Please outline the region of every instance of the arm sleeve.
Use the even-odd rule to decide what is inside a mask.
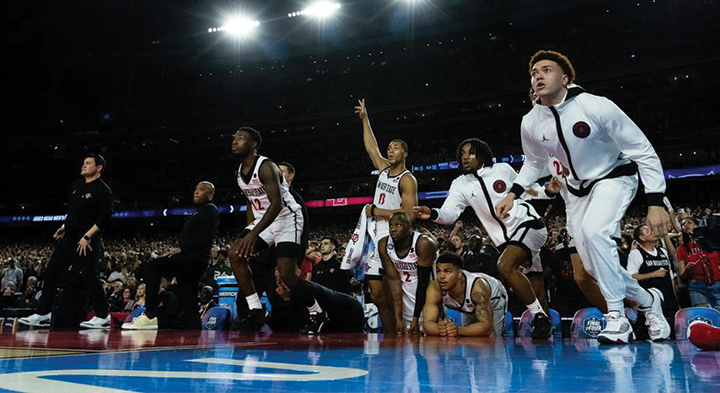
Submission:
[[[450,188],[448,197],[445,201],[440,209],[432,209],[431,218],[435,223],[446,225],[450,225],[457,221],[460,216],[467,207],[468,205],[466,198],[459,189],[460,187],[456,181],[454,181]]]
[[[521,139],[523,151],[525,156],[525,160],[521,168],[519,173],[515,179],[514,184],[510,191],[514,193],[519,197],[522,193],[520,189],[524,190],[530,187],[541,177],[549,159],[549,156],[542,147],[538,145],[534,139],[530,135],[527,128],[529,120],[524,119],[521,126]]]
[[[419,318],[421,314],[425,304],[427,288],[429,284],[432,268],[425,266],[418,266],[418,284],[416,290],[415,302],[415,306],[413,316]]]
[[[107,191],[102,193],[102,199],[100,204],[99,213],[98,217],[95,223],[102,231],[111,223],[111,217],[113,213],[113,197],[112,192],[108,189]]]
[[[615,142],[619,149],[638,165],[639,172],[646,191],[649,206],[664,206],[663,200],[666,187],[663,169],[659,157],[645,135],[635,123],[613,102],[605,98],[600,103],[600,121],[606,129],[609,137]]]
[[[627,265],[626,271],[631,275],[638,274],[641,266],[643,262],[642,254],[636,249],[631,252],[628,256]]]

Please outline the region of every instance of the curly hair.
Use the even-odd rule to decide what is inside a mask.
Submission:
[[[556,63],[562,68],[564,72],[568,77],[568,84],[574,83],[576,77],[576,73],[574,68],[572,64],[568,58],[564,55],[556,51],[548,50],[539,50],[531,57],[528,66],[529,71],[532,75],[532,69],[534,65],[538,62],[542,60],[548,60],[552,61]]]

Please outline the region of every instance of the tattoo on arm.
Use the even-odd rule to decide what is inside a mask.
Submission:
[[[489,322],[492,326],[492,306],[490,300],[490,294],[489,287],[484,282],[484,280],[478,280],[478,281],[472,291],[471,298],[475,306],[475,313],[479,322]]]

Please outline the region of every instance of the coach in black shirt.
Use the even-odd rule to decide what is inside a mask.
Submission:
[[[90,328],[102,328],[109,327],[108,306],[102,286],[98,277],[98,269],[99,253],[102,245],[101,234],[109,224],[113,211],[113,201],[112,192],[106,183],[100,177],[106,166],[106,160],[99,154],[90,154],[84,159],[81,171],[82,179],[73,184],[69,197],[68,210],[65,222],[54,234],[54,238],[60,240],[45,270],[43,291],[36,314],[18,321],[23,324],[34,326],[45,326],[50,324],[52,307],[57,292],[58,278],[71,265],[78,267],[92,303],[95,316],[89,320],[81,323],[79,327]]]
[[[321,240],[320,249],[322,259],[313,266],[312,271],[312,281],[332,290],[347,294],[351,294],[351,289],[348,272],[340,269],[341,262],[336,257],[336,250],[338,246],[337,239],[326,237]]]
[[[173,276],[177,278],[179,290],[179,312],[183,314],[181,325],[188,329],[201,329],[201,324],[199,315],[198,294],[198,284],[209,263],[210,250],[218,228],[219,220],[218,208],[211,202],[216,188],[212,183],[203,181],[197,185],[193,195],[194,204],[198,206],[196,212],[185,223],[178,247],[173,249],[161,257],[148,262],[145,268],[146,298],[146,310],[144,314],[123,325],[123,329],[141,330],[158,329],[158,320],[156,316],[160,280],[162,276]]]

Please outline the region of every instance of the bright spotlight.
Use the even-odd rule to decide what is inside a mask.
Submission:
[[[259,21],[253,21],[249,19],[241,17],[235,17],[237,18],[230,19],[225,25],[221,27],[221,30],[226,31],[231,34],[238,37],[246,37],[251,35],[259,25]]]
[[[330,16],[334,13],[340,8],[340,4],[326,1],[319,1],[309,6],[309,7],[302,11],[302,14],[312,16],[319,18],[326,18]]]

